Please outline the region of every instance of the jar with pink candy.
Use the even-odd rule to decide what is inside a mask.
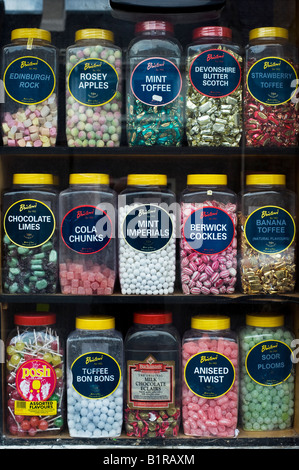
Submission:
[[[239,397],[238,392],[238,362],[239,358],[238,349],[237,334],[230,329],[230,317],[221,315],[198,315],[191,318],[191,329],[185,332],[182,342],[182,364],[183,372],[182,401],[182,414],[183,430],[185,435],[204,437],[236,437],[238,433],[237,426]]]
[[[237,195],[227,187],[227,175],[221,174],[190,174],[187,178],[187,187],[181,194],[181,229],[180,252],[181,285],[184,294],[209,295],[234,294],[237,277]]]
[[[59,275],[62,294],[83,295],[108,295],[113,293],[116,274],[116,250],[115,227],[116,193],[109,185],[109,175],[98,173],[79,173],[70,175],[69,179],[70,187],[59,194],[59,212],[60,232],[59,255],[60,259],[59,268]]]
[[[36,28],[22,28],[11,31],[11,43],[3,47],[2,60],[2,74],[5,93],[1,116],[3,145],[13,147],[52,147],[56,145],[57,129],[57,82],[56,78],[57,60],[57,48],[51,44],[51,33],[45,30]]]

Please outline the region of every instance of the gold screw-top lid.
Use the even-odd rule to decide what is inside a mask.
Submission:
[[[246,185],[285,185],[286,183],[286,179],[285,175],[281,174],[251,174],[246,176]]]
[[[109,175],[100,173],[79,173],[77,174],[73,173],[75,174],[70,174],[69,179],[69,183],[72,184],[109,184]]]
[[[167,185],[167,177],[166,175],[158,174],[129,174],[127,178],[127,184],[130,185]]]
[[[111,329],[115,328],[115,318],[111,316],[78,316],[80,317],[76,317],[76,329],[91,330],[102,330]]]
[[[19,173],[21,174],[14,174],[13,177],[13,184],[19,185],[26,184],[45,184],[50,185],[54,184],[54,180],[53,175],[49,174],[45,174],[27,173],[23,174]]]
[[[218,330],[229,329],[230,327],[230,319],[228,316],[216,315],[199,315],[191,318],[191,328],[203,330]]]
[[[288,39],[288,30],[284,28],[276,27],[259,27],[261,28],[256,28],[251,30],[249,33],[249,40],[252,40],[257,38],[274,37],[278,37],[286,39]]]
[[[108,30],[95,28],[90,28],[92,29],[83,29],[76,31],[75,36],[75,41],[78,41],[84,39],[99,39],[108,40],[113,42],[114,40],[114,33]]]
[[[20,29],[16,29],[11,32],[11,40],[21,39],[26,38],[24,39],[30,38],[37,39],[41,39],[46,41],[51,42],[51,34],[49,31],[37,28],[18,28]]]
[[[261,327],[279,327],[284,325],[284,316],[282,315],[275,315],[255,314],[247,314],[246,317],[246,324],[250,326]]]
[[[187,185],[227,185],[227,175],[217,174],[191,174],[187,176]]]

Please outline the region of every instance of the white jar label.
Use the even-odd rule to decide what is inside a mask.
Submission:
[[[173,361],[157,361],[154,356],[150,355],[144,361],[140,362],[132,360],[128,361],[127,365],[128,383],[128,396],[127,403],[130,408],[145,409],[164,409],[175,403],[174,402],[175,366]]]

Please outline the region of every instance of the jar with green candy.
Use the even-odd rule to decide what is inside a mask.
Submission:
[[[127,113],[127,137],[129,146],[152,146],[156,145],[169,146],[180,146],[182,141],[184,126],[183,96],[181,92],[182,88],[181,66],[182,48],[178,40],[174,37],[172,24],[165,21],[151,21],[137,22],[135,29],[136,36],[132,40],[128,47],[127,59],[128,69],[126,101]]]
[[[295,335],[285,326],[285,320],[283,315],[250,314],[246,316],[246,325],[240,331],[240,354],[241,358],[240,383],[240,410],[243,429],[250,431],[284,430],[292,426],[294,411],[294,377],[293,356],[291,345]]]

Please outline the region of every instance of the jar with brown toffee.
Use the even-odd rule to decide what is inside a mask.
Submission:
[[[241,248],[240,273],[243,292],[249,294],[279,294],[293,291],[295,284],[295,243],[296,239],[295,210],[295,194],[286,188],[286,179],[284,174],[251,174],[246,176],[246,186],[241,198],[240,228]]]

